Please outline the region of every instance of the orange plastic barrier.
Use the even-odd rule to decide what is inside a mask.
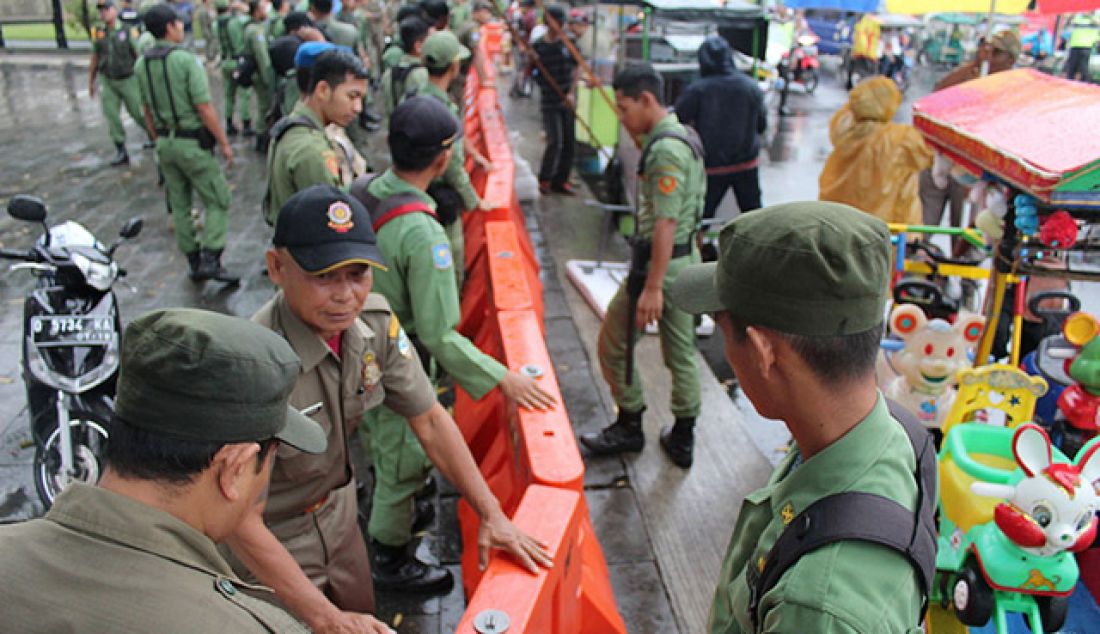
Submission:
[[[479,568],[477,558],[478,517],[465,502],[459,503],[459,517],[465,546],[462,559],[464,587],[470,603],[458,632],[473,632],[477,614],[490,607],[505,611],[510,622],[507,632],[625,634],[625,626],[616,606],[604,557],[593,531],[583,492],[584,467],[545,343],[542,290],[537,259],[514,188],[515,167],[504,119],[493,84],[482,86],[476,72],[468,74],[464,126],[467,139],[494,164],[488,172],[468,161],[467,168],[483,199],[496,203],[491,211],[466,213],[463,218],[466,243],[466,273],[459,330],[483,351],[503,361],[512,370],[535,376],[558,403],[551,411],[522,411],[494,390],[478,401],[456,388],[455,417],[480,470],[505,511],[522,529],[549,544],[556,566],[533,575],[518,568],[509,557],[494,552],[486,571]],[[488,60],[488,38],[482,39],[478,61]],[[492,78],[490,67],[481,78]]]
[[[496,557],[486,571],[478,592],[471,598],[466,612],[456,631],[462,634],[475,634],[474,621],[486,610],[502,611],[509,622],[506,632],[529,632],[543,634],[592,634],[625,632],[625,626],[616,609],[608,579],[607,567],[593,533],[583,495],[573,491],[535,485],[528,488],[512,519],[520,528],[547,544],[555,565],[534,576],[512,561]]]

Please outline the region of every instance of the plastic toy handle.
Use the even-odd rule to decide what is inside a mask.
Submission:
[[[1090,314],[1083,312],[1076,312],[1067,318],[1063,327],[1063,333],[1067,341],[1076,346],[1083,346],[1096,337],[1100,329],[1100,323]]]

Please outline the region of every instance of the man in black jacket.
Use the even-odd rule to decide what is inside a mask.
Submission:
[[[707,186],[703,218],[712,219],[720,202],[729,188],[733,188],[740,212],[761,208],[761,196],[757,164],[760,145],[759,135],[766,130],[766,112],[763,101],[763,93],[751,78],[734,67],[731,48],[725,39],[718,36],[709,36],[698,51],[701,78],[688,86],[675,105],[675,112],[681,122],[696,129],[704,143]]]

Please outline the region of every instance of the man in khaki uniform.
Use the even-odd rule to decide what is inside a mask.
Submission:
[[[253,319],[283,335],[303,360],[303,368],[290,402],[310,412],[329,438],[328,450],[318,457],[284,449],[277,454],[266,511],[249,517],[230,541],[234,553],[261,582],[272,587],[288,607],[317,631],[338,625],[359,626],[374,607],[373,587],[365,544],[357,522],[356,482],[348,446],[365,410],[382,404],[406,417],[432,461],[481,516],[479,543],[483,563],[487,562],[489,546],[507,549],[532,572],[551,561],[538,542],[519,531],[505,515],[482,477],[454,421],[440,405],[407,336],[381,296],[370,296],[373,267],[383,266],[369,215],[360,203],[330,185],[316,185],[292,196],[279,212],[272,248],[266,254],[269,276],[281,290]]]
[[[44,518],[0,528],[0,573],[6,581],[0,589],[4,631],[16,632],[104,631],[130,633],[165,632],[306,632],[305,628],[277,606],[272,591],[240,581],[214,545],[227,537],[254,507],[262,506],[277,446],[283,443],[303,452],[324,452],[326,439],[318,425],[286,405],[301,365],[284,339],[246,320],[194,309],[170,309],[147,313],[129,325],[123,338],[115,417],[105,457],[106,470],[98,487],[76,482],[63,492]]]

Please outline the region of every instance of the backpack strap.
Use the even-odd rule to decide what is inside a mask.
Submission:
[[[167,62],[169,55],[179,47],[173,46],[167,47],[151,47],[144,52],[146,77],[149,88],[149,93],[153,108],[154,118],[159,118],[159,109],[155,95],[156,91],[152,81],[150,65],[151,60],[161,60],[165,90],[173,119],[174,130],[180,129],[178,114],[174,104],[167,68]],[[162,129],[167,128],[166,124]]]
[[[412,213],[426,213],[438,222],[438,217],[431,207],[412,192],[403,192],[381,199],[369,192],[369,186],[378,174],[366,174],[355,180],[349,189],[349,193],[360,201],[371,216],[373,229],[377,233],[385,224],[398,217]]]
[[[410,90],[406,83],[407,79],[412,72],[418,68],[423,68],[423,65],[419,63],[414,63],[407,66],[395,66],[391,71],[391,98],[395,100],[393,106],[395,108],[403,102],[403,100],[415,95],[416,90]],[[399,82],[404,90],[403,94],[399,94],[398,89]]]
[[[323,129],[307,116],[293,116],[287,115],[278,120],[269,130],[269,150],[267,160],[267,173],[272,174],[276,146],[284,135],[293,127],[302,126],[323,132]],[[270,187],[268,187],[261,203],[261,213],[270,226],[274,224],[273,218],[270,212]]]
[[[673,130],[666,130],[658,133],[649,139],[642,151],[637,168],[637,173],[640,177],[643,173],[650,153],[654,145],[659,141],[663,139],[674,139],[680,141],[688,146],[697,160],[702,160],[705,155],[705,151],[701,139],[692,127],[685,126],[687,133],[683,133]]]
[[[906,410],[892,401],[887,401],[891,415],[900,422],[911,442],[916,459],[917,507],[915,512],[886,497],[865,492],[846,492],[822,498],[800,513],[784,530],[766,557],[762,568],[749,564],[746,570],[746,578],[750,591],[749,611],[755,629],[760,626],[759,605],[762,598],[803,555],[831,543],[847,540],[865,541],[889,548],[905,556],[916,571],[922,594],[921,615],[927,604],[935,570],[936,544],[933,505],[936,488],[936,454],[931,434]]]

